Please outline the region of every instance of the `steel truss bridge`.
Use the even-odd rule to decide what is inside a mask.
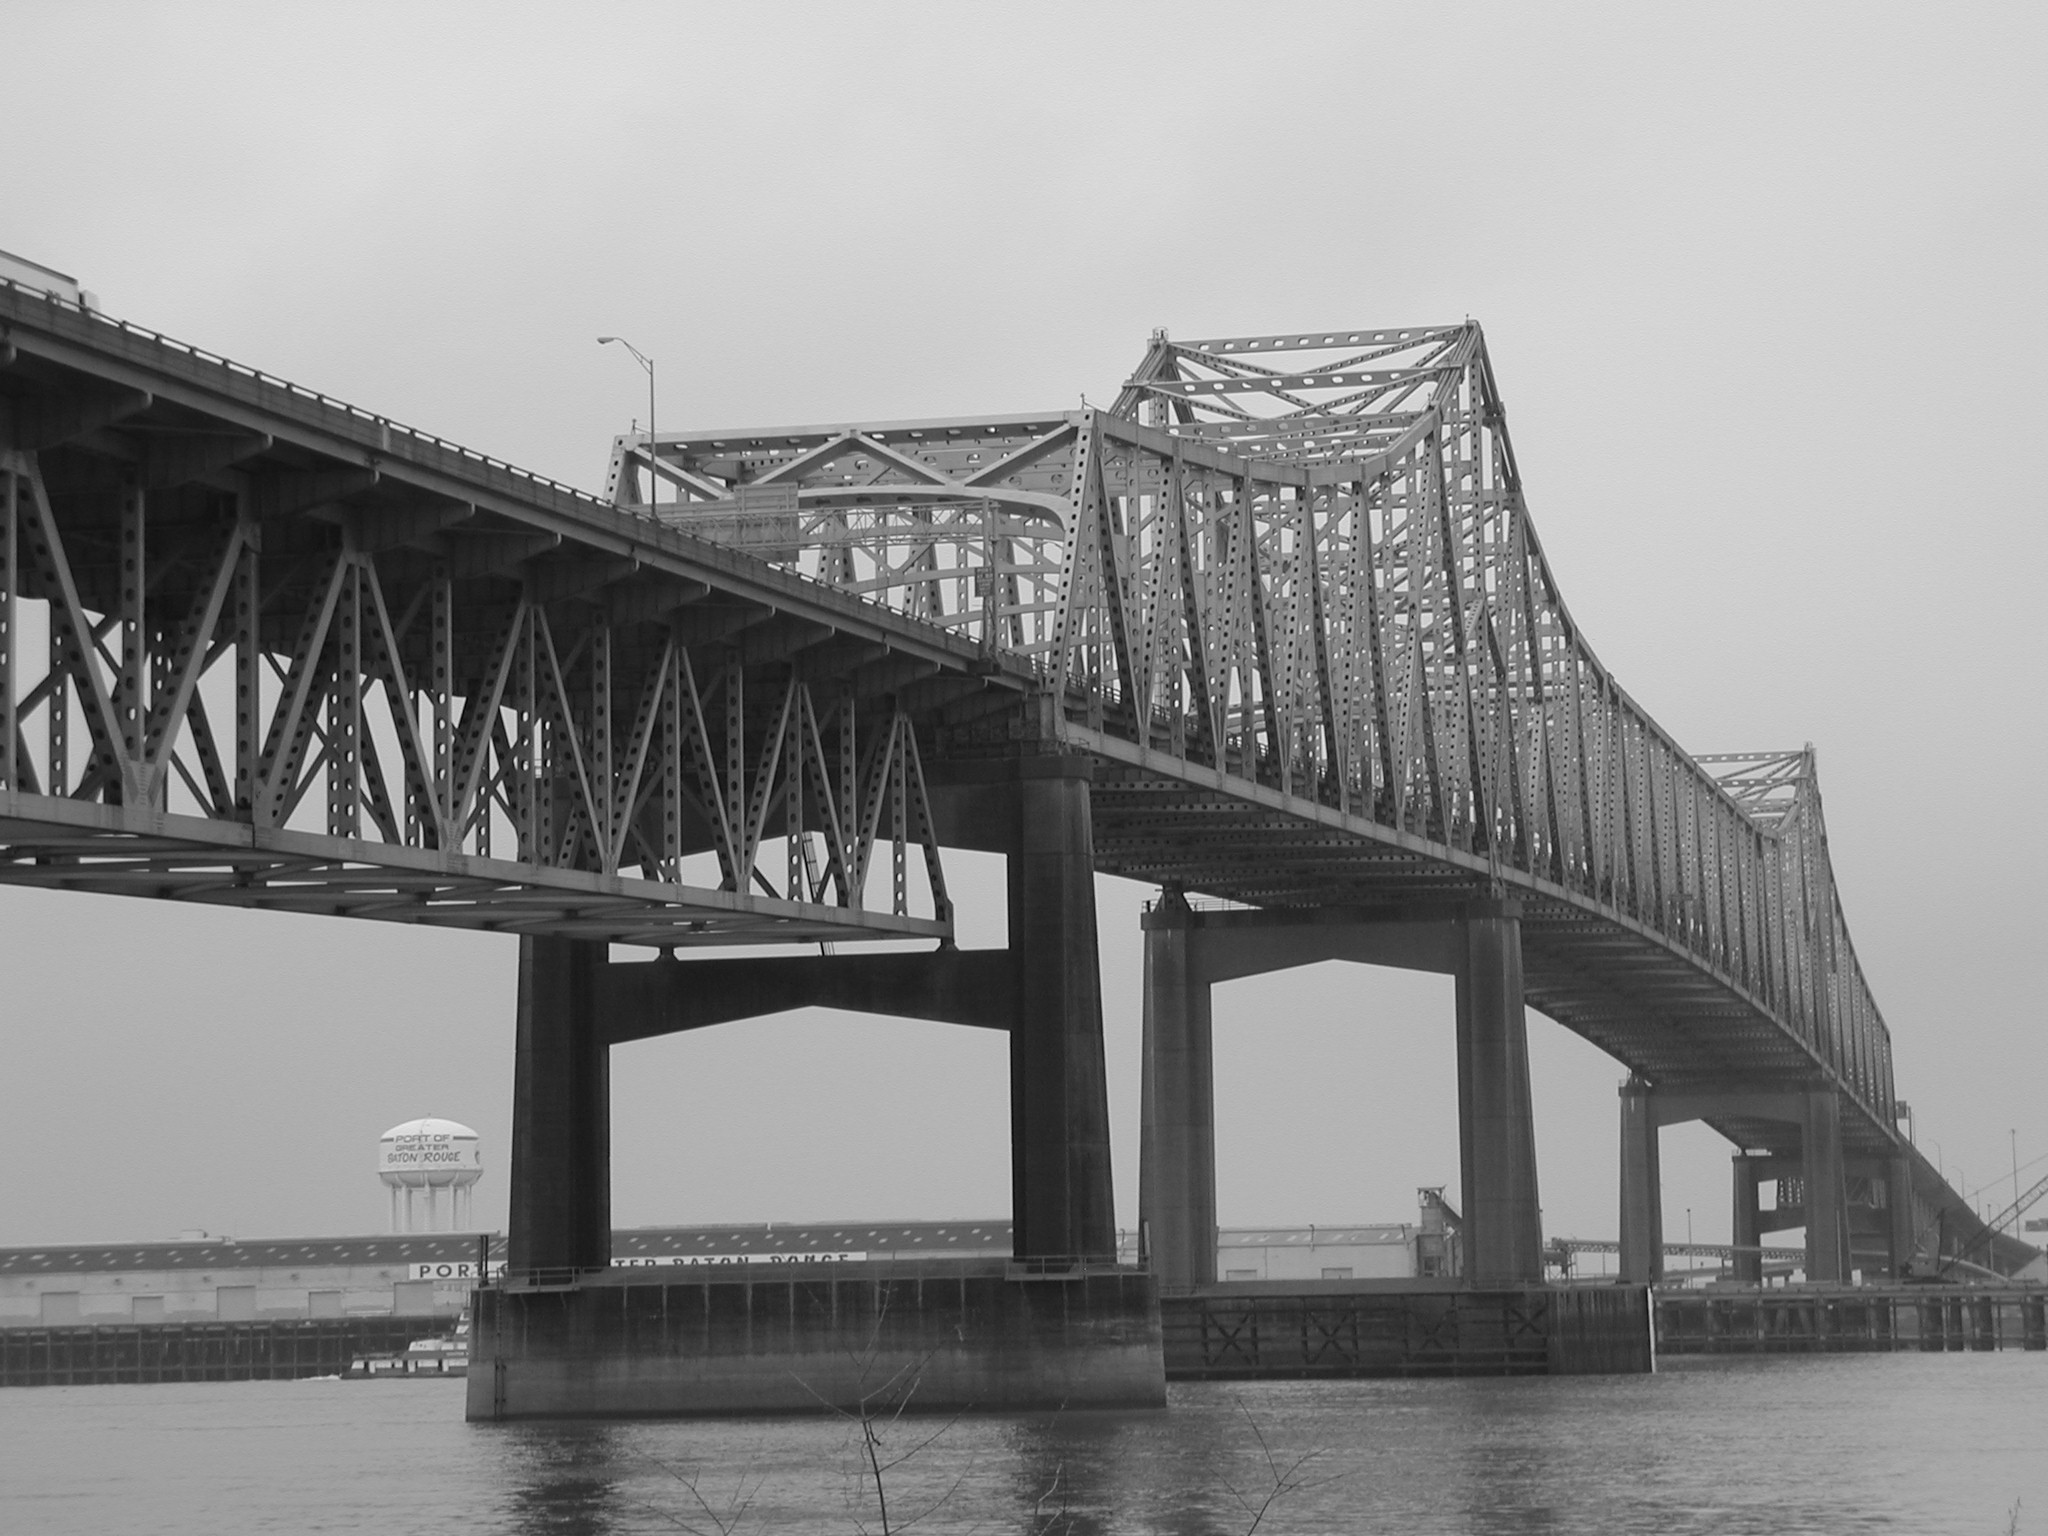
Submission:
[[[1832,878],[1812,750],[1690,756],[1613,680],[1573,621],[1530,518],[1480,327],[1467,325],[1153,344],[1112,408],[1056,414],[661,436],[653,516],[972,642],[990,661],[1030,668],[1048,737],[1098,760],[1092,797],[1097,863],[1104,871],[1256,906],[1382,906],[1511,893],[1521,899],[1527,999],[1659,1085],[1795,1076],[1831,1080],[1856,1107],[1859,1140],[1890,1145],[1895,1109],[1889,1036],[1851,945]],[[981,695],[940,708],[933,727],[951,749],[1011,728],[1009,703]],[[607,483],[617,503],[645,512],[646,440],[618,441]]]
[[[620,437],[598,498],[48,295],[0,286],[0,882],[673,948],[789,941],[952,939],[936,783],[979,762],[1050,756],[1088,763],[1093,866],[1183,894],[1271,912],[1417,916],[1489,901],[1519,914],[1524,996],[1664,1092],[1793,1087],[1838,1095],[1845,1152],[1900,1156],[1890,1039],[1841,916],[1811,750],[1694,755],[1679,747],[1617,683],[1577,628],[1530,517],[1490,359],[1477,324],[1175,342],[1158,333],[1112,406],[1067,412]],[[1741,1147],[1778,1148],[1786,1130],[1733,1097],[1707,1118]]]

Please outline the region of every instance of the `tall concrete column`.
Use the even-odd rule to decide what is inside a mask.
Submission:
[[[597,1013],[599,977],[607,962],[604,943],[525,936],[520,943],[508,1261],[513,1270],[604,1267],[610,1260],[610,1166],[608,1050]]]
[[[1541,1283],[1542,1245],[1523,996],[1518,910],[1506,903],[1470,909],[1459,922],[1461,949],[1456,979],[1458,1062],[1466,1283],[1480,1287]]]
[[[1731,1160],[1732,1205],[1731,1216],[1731,1242],[1739,1250],[1744,1248],[1755,1249],[1761,1245],[1761,1217],[1759,1203],[1757,1160],[1746,1153],[1735,1153]],[[1732,1276],[1739,1283],[1762,1284],[1762,1257],[1760,1252],[1738,1252],[1732,1259]]]
[[[1199,965],[1200,935],[1183,896],[1169,890],[1145,920],[1145,964],[1140,1216],[1156,1281],[1162,1289],[1179,1289],[1213,1283],[1216,1278],[1215,1142],[1211,988]]]
[[[1901,1278],[1915,1261],[1917,1235],[1912,1192],[1912,1167],[1910,1158],[1903,1154],[1887,1160],[1886,1187],[1890,1265],[1892,1278]]]
[[[1649,1083],[1633,1075],[1620,1087],[1620,1275],[1624,1281],[1636,1284],[1652,1284],[1663,1277],[1663,1239],[1661,1223],[1661,1179],[1659,1133]]]
[[[1012,1139],[1014,1251],[1019,1258],[1057,1254],[1109,1259],[1116,1251],[1094,893],[1088,763],[1056,756],[1019,763],[1017,837],[1008,864],[1010,946],[1017,972],[1018,1008],[1011,1034]]]
[[[1805,1191],[1806,1277],[1812,1283],[1837,1283],[1848,1279],[1849,1265],[1846,1174],[1841,1134],[1839,1098],[1831,1089],[1808,1092],[1802,1139],[1803,1182]]]

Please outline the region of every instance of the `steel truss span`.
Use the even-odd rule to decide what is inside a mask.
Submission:
[[[1689,755],[1615,682],[1574,623],[1531,520],[1480,326],[1465,324],[1175,342],[1158,333],[1112,407],[1065,412],[618,438],[607,484],[615,505],[750,553],[970,643],[994,665],[1027,668],[1043,691],[1047,733],[1098,761],[1092,809],[1098,868],[1246,904],[1415,912],[1477,897],[1520,899],[1528,1000],[1660,1084],[1800,1081],[1845,1092],[1849,1145],[1874,1152],[1895,1143],[1890,1038],[1858,964],[1835,894],[1812,752]],[[957,713],[939,722],[946,751],[972,751],[1014,724]],[[1777,1139],[1769,1125],[1718,1125],[1745,1145]]]
[[[0,882],[664,946],[848,939],[950,939],[953,923],[925,790],[919,725],[937,704],[1006,689],[972,644],[617,512],[603,502],[52,298],[0,284]]]

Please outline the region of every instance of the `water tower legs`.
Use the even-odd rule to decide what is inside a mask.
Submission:
[[[608,955],[604,943],[526,936],[520,943],[508,1264],[514,1270],[590,1268],[606,1266],[610,1257],[610,1154],[608,1052],[597,1010],[598,983]]]

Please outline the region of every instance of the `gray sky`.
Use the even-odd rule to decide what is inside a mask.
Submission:
[[[1921,1133],[1973,1186],[2048,1150],[2048,1044],[2041,984],[2044,495],[2034,442],[2044,410],[2048,22],[2038,6],[784,6],[101,6],[13,3],[0,120],[0,245],[80,276],[110,312],[540,471],[596,488],[611,436],[646,409],[643,375],[595,335],[618,331],[660,359],[662,422],[703,427],[1055,407],[1109,398],[1157,325],[1181,336],[1482,319],[1540,531],[1577,620],[1632,693],[1694,751],[1818,746],[1836,875]],[[424,1113],[466,1120],[487,1138],[478,1217],[503,1222],[509,1124],[513,944],[493,938],[0,889],[0,1242],[375,1230],[384,1218],[372,1147],[384,1127]],[[615,1058],[616,1215],[623,1222],[1003,1214],[1009,1198],[1002,1042],[974,1031],[810,1013],[621,1049]],[[1416,1184],[1457,1182],[1449,983],[1325,966],[1219,991],[1221,1213],[1226,1223],[1411,1219]],[[1616,1063],[1546,1021],[1531,1020],[1547,1230],[1613,1233]],[[1101,885],[1120,1221],[1135,1220],[1139,887]],[[1665,1133],[1667,1235],[1727,1233],[1726,1146],[1698,1126]]]

